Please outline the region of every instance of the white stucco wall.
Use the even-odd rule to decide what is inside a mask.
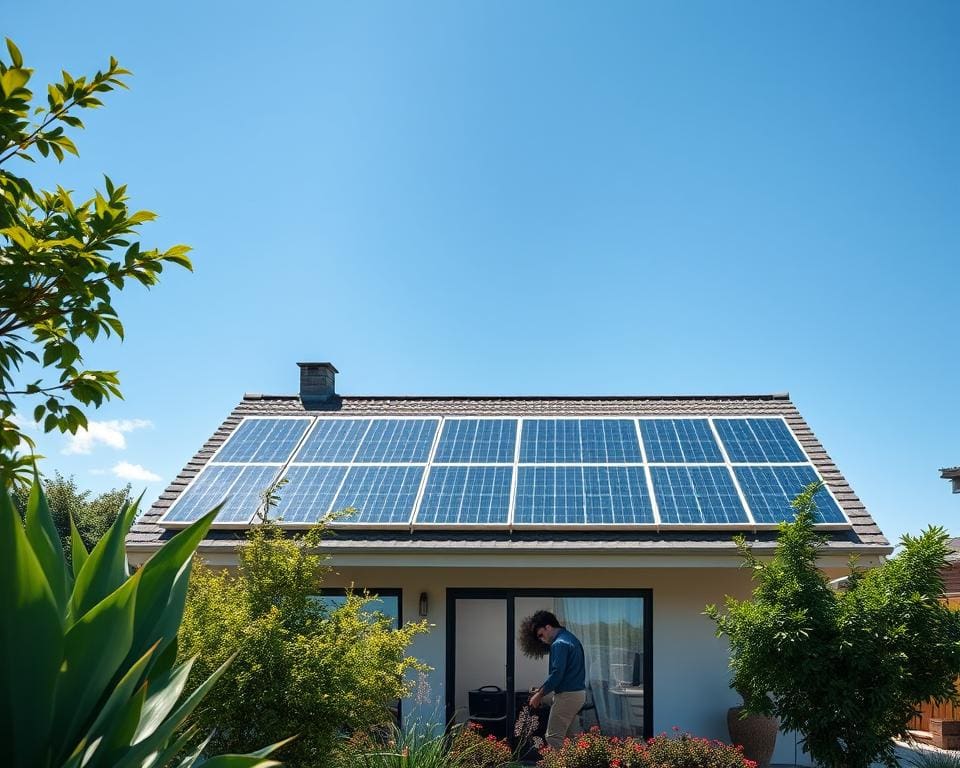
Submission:
[[[444,714],[446,591],[448,587],[513,588],[641,588],[653,590],[652,646],[653,672],[653,716],[655,732],[670,731],[674,725],[699,736],[729,741],[726,725],[726,709],[738,703],[738,697],[729,687],[728,653],[726,642],[715,637],[712,623],[701,613],[706,603],[721,603],[726,594],[744,597],[750,592],[749,573],[738,568],[559,568],[555,567],[479,568],[453,567],[378,567],[341,565],[327,579],[328,586],[365,586],[393,587],[403,589],[403,619],[416,620],[418,613],[418,599],[421,592],[428,593],[430,633],[417,639],[411,652],[434,668],[430,676],[431,702],[418,710],[412,702],[405,704],[405,715],[442,721]],[[793,765],[795,752],[794,736],[781,733],[773,762]],[[502,638],[503,623],[496,619],[489,627]],[[501,660],[500,643],[494,640],[490,653]],[[808,764],[798,749],[799,765]],[[482,646],[479,635],[469,641]],[[460,672],[466,680],[472,673]]]

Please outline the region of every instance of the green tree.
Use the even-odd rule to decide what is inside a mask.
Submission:
[[[78,112],[102,106],[99,96],[122,86],[130,73],[111,57],[108,67],[92,76],[75,78],[63,71],[61,82],[47,86],[45,103],[34,105],[34,94],[28,87],[32,74],[15,45],[7,39],[10,62],[0,59],[0,480],[23,480],[34,464],[33,441],[22,430],[17,418],[18,405],[33,406],[30,415],[48,432],[55,430],[74,432],[88,424],[82,406],[98,407],[109,398],[122,396],[116,371],[84,369],[81,344],[114,334],[122,338],[125,330],[111,302],[130,280],[149,287],[157,283],[165,263],[191,268],[187,247],[179,244],[165,251],[142,249],[136,235],[141,225],[156,218],[150,211],[129,209],[126,187],[105,179],[104,188],[85,201],[75,201],[72,192],[59,186],[53,191],[35,189],[28,179],[11,169],[52,155],[58,161],[78,150],[66,130],[83,128]],[[43,380],[44,373],[52,374],[53,380]]]
[[[55,471],[54,477],[43,479],[43,487],[53,522],[68,560],[70,563],[71,531],[71,519],[75,526],[86,549],[91,550],[111,527],[124,507],[131,502],[131,484],[104,492],[91,499],[92,492],[88,490],[80,491],[73,477],[67,478]],[[25,511],[29,496],[29,488],[19,486],[12,491],[13,499],[22,515]]]
[[[948,534],[933,526],[917,537],[903,536],[899,553],[879,567],[863,572],[852,564],[846,590],[834,591],[816,562],[825,540],[814,528],[814,495],[822,485],[814,483],[795,500],[796,521],[782,524],[775,554],[769,562],[758,561],[742,539],[737,542],[757,584],[750,601],[727,597],[725,614],[709,605],[706,612],[717,624],[717,634],[729,637],[734,687],[744,696],[747,712],[777,715],[783,727],[804,735],[804,747],[818,764],[832,768],[868,768],[875,760],[896,767],[891,739],[904,733],[918,702],[930,699],[945,701],[955,698],[954,681],[960,672],[960,615],[942,603],[944,584],[939,570],[946,564]]]
[[[296,733],[298,738],[284,751],[290,765],[328,766],[338,733],[382,724],[390,719],[388,706],[411,691],[405,673],[426,668],[406,652],[415,635],[426,630],[426,622],[411,623],[394,630],[391,619],[375,613],[368,596],[350,595],[342,606],[328,612],[314,597],[319,592],[324,571],[322,558],[313,552],[323,532],[321,527],[303,539],[286,539],[278,526],[266,523],[251,531],[248,542],[240,549],[238,569],[235,574],[199,566],[194,569],[178,639],[180,657],[197,656],[190,684],[204,679],[234,653],[238,657],[196,714],[203,729],[216,729],[211,745],[219,750],[246,751],[247,747]]]

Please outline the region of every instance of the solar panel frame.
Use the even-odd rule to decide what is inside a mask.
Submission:
[[[275,416],[246,416],[228,436],[210,459],[210,463],[219,464],[241,464],[245,465],[258,464],[286,464],[298,448],[304,437],[310,430],[315,420],[312,416],[291,416],[287,417]],[[244,432],[249,425],[250,430],[256,429],[256,425],[268,422],[284,422],[289,423],[304,422],[304,430],[295,439],[291,440],[289,449],[278,449],[279,453],[275,452],[266,456],[255,456],[259,449],[254,453],[253,457],[246,459],[237,457],[230,453],[239,450],[238,443],[245,438]]]
[[[434,416],[425,414],[394,416],[371,415],[355,416],[247,416],[158,521],[167,528],[187,527],[193,520],[179,520],[176,511],[195,483],[214,467],[235,467],[271,466],[284,477],[306,471],[310,467],[337,467],[343,475],[333,503],[325,512],[338,503],[348,476],[352,469],[419,468],[419,484],[408,482],[404,489],[404,505],[413,493],[413,504],[406,519],[393,515],[361,515],[358,519],[332,522],[333,527],[394,528],[472,528],[525,529],[529,528],[640,529],[679,528],[691,530],[718,529],[774,529],[777,523],[768,523],[763,513],[756,519],[735,470],[748,464],[731,460],[717,426],[718,422],[741,420],[779,421],[804,457],[796,462],[763,462],[764,467],[804,467],[816,477],[823,478],[784,416],[745,414],[741,416],[668,414],[644,415],[563,416],[546,414],[515,416],[511,414]],[[571,485],[578,493],[585,494],[585,473],[622,472],[625,467],[633,468],[632,482],[646,488],[645,499],[640,501],[644,514],[621,520],[616,511],[598,509],[578,522],[527,521],[528,513],[518,510],[518,500],[524,492],[521,475],[528,468],[580,468],[580,482]],[[460,522],[455,524],[418,518],[427,493],[431,472],[442,467],[466,467],[476,470],[483,467],[498,467],[502,476],[509,475],[508,511],[506,520]],[[656,491],[655,472],[658,467],[726,468],[748,519],[731,522],[673,522],[671,513],[662,511]],[[268,420],[301,420],[311,422],[284,462],[233,462],[217,460],[237,429],[249,421]],[[643,421],[666,421],[706,421],[722,454],[718,462],[662,462],[647,452]],[[447,424],[477,422],[479,431],[482,423],[513,423],[515,431],[511,456],[503,445],[495,454],[496,462],[481,462],[476,459],[491,457],[490,453],[465,452],[458,455],[437,451]],[[412,451],[390,448],[385,452],[361,457],[361,445],[377,421],[396,422],[421,421],[419,448]],[[343,460],[344,453],[326,454],[339,461],[314,461],[318,456],[305,453],[306,443],[317,430],[335,431],[343,421],[365,424],[364,434],[349,460]],[[524,454],[522,441],[527,422],[548,422],[560,426],[566,436],[577,434],[579,456],[567,450],[535,456],[536,462],[527,461],[531,456]],[[616,430],[609,422],[618,422],[621,435],[627,427],[638,450],[624,454],[602,448],[598,453],[583,455],[583,423],[588,424],[592,430]],[[299,528],[312,524],[321,512],[308,504],[309,509],[291,517],[285,514],[278,524],[284,527]],[[841,518],[816,523],[819,529],[849,529],[851,524],[842,506],[828,487],[827,491]],[[253,511],[247,520],[215,520],[215,528],[244,528],[255,517]],[[548,458],[579,459],[576,463],[548,462]],[[422,435],[431,429],[429,422],[433,422],[431,439]],[[459,457],[464,461],[443,461]],[[594,457],[597,461],[583,461]],[[579,422],[575,427],[569,422]]]

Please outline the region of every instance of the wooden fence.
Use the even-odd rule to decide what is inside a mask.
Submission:
[[[949,703],[939,705],[932,701],[927,701],[919,706],[920,713],[910,720],[909,730],[930,731],[930,718],[938,718],[955,720],[960,719],[960,708]],[[960,595],[951,595],[945,599],[949,606],[955,610],[960,610]],[[960,692],[960,678],[954,684]]]

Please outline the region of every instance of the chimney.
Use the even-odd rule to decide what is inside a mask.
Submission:
[[[310,402],[326,402],[335,396],[335,374],[339,372],[331,362],[299,362],[300,374],[300,399],[306,404]]]

